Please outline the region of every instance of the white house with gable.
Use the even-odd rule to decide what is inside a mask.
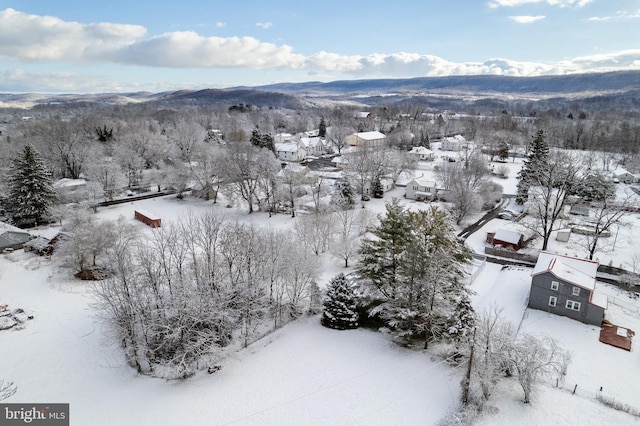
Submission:
[[[284,161],[292,161],[296,162],[301,161],[305,158],[307,154],[304,148],[302,148],[298,143],[289,142],[291,143],[275,143],[275,153],[278,159]]]
[[[467,147],[467,143],[464,137],[460,135],[455,135],[455,136],[442,139],[441,145],[441,149],[445,151],[460,151]]]
[[[431,201],[435,198],[436,194],[436,183],[423,178],[415,178],[407,183],[405,196],[406,198],[418,201]]]
[[[429,149],[425,147],[419,146],[421,147],[413,147],[408,153],[416,158],[420,161],[432,161],[436,158],[434,152]]]

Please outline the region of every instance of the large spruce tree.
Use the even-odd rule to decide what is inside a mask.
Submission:
[[[466,265],[471,261],[471,252],[457,238],[448,215],[445,211],[433,206],[426,210],[411,212],[404,209],[395,200],[387,205],[387,215],[380,218],[380,225],[371,230],[374,237],[364,239],[360,251],[362,256],[357,272],[365,291],[366,303],[372,307],[369,314],[376,316],[385,322],[387,330],[402,343],[409,343],[417,339],[423,339],[425,347],[431,341],[466,335],[468,327],[473,327],[469,317],[474,315],[472,309],[461,319],[457,310],[463,305],[469,308],[468,300],[471,292],[466,285]]]
[[[332,279],[327,289],[326,297],[323,303],[324,308],[321,323],[326,327],[343,330],[346,329],[354,329],[358,327],[359,315],[357,309],[356,293],[349,283],[345,275],[341,273]]]
[[[518,175],[518,181],[516,201],[519,204],[523,204],[527,199],[529,189],[536,179],[536,177],[545,171],[549,162],[549,146],[545,139],[544,131],[539,129],[529,145],[527,158],[524,160],[522,168]]]
[[[27,144],[12,161],[9,178],[9,187],[10,201],[15,221],[20,222],[38,223],[45,217],[56,199],[56,195],[53,188],[51,173],[40,155],[31,145]]]

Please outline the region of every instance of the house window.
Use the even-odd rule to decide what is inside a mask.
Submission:
[[[572,296],[579,296],[580,294],[580,288],[578,287],[573,287],[572,292]]]
[[[550,296],[549,299],[549,306],[554,307],[558,306],[557,305],[557,297],[555,296]]]
[[[552,290],[556,290],[557,291],[559,287],[559,282],[555,281],[552,281],[551,284],[551,288]]]
[[[570,300],[567,300],[565,308],[576,311],[580,311],[581,303],[579,302],[574,301]]]

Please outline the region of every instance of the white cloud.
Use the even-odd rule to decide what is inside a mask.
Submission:
[[[263,29],[268,29],[272,27],[272,23],[270,22],[259,22],[255,25]]]
[[[544,15],[531,16],[521,15],[519,16],[509,16],[509,20],[510,19],[518,23],[525,24],[533,23],[534,22],[545,19]]]
[[[225,22],[220,21],[216,22],[215,26],[218,28],[222,28],[227,26],[227,23]]]
[[[594,0],[494,0],[488,4],[490,8],[507,7],[515,7],[524,5],[528,4],[539,3],[546,3],[552,6],[568,7],[575,6],[581,7],[592,2]]]
[[[304,62],[304,56],[293,53],[293,48],[286,45],[279,46],[271,43],[262,42],[252,37],[204,37],[192,32],[172,32],[130,44],[126,49],[120,49],[112,53],[111,60],[120,64],[175,68],[189,68],[242,67],[258,69],[279,68],[287,68],[296,69],[301,68]]]
[[[293,47],[264,42],[253,37],[205,37],[191,31],[177,31],[146,38],[146,29],[140,26],[105,23],[89,24],[66,22],[54,17],[30,15],[8,9],[0,12],[0,57],[27,62],[75,62],[85,64],[119,64],[170,69],[188,68],[212,69],[235,68],[249,71],[273,69],[304,72],[321,76],[326,80],[345,78],[405,77],[488,74],[518,76],[550,75],[583,72],[640,69],[640,49],[580,57],[555,63],[520,62],[501,58],[488,59],[482,62],[454,62],[433,55],[405,52],[389,54],[377,53],[366,55],[345,55],[322,51],[309,56],[295,53]],[[68,73],[27,73],[19,71],[0,71],[0,89],[15,91],[95,91],[99,88],[104,91],[134,90],[136,83],[124,85],[103,77]],[[515,22],[535,22],[544,16],[512,16]],[[528,0],[499,0],[503,2],[520,3]],[[145,85],[144,90],[152,90],[158,86]]]
[[[627,20],[640,19],[640,10],[635,12],[619,11],[613,16],[591,17],[586,20],[588,21],[600,21],[623,20]]]
[[[56,17],[32,15],[27,14],[11,9],[0,11],[0,56],[10,57],[28,61],[37,60],[91,61],[109,52],[126,46],[136,39],[146,35],[146,30],[143,26],[106,23],[88,24],[82,24],[75,22],[66,22]]]

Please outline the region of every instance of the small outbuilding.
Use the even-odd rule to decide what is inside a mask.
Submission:
[[[523,234],[519,232],[501,228],[495,232],[491,232],[487,233],[486,241],[494,246],[494,247],[499,246],[505,248],[509,248],[515,251],[519,250],[523,247],[524,243],[524,238]]]
[[[161,227],[161,218],[149,212],[142,210],[135,210],[134,213],[135,219],[140,221],[153,228],[157,228]]]

